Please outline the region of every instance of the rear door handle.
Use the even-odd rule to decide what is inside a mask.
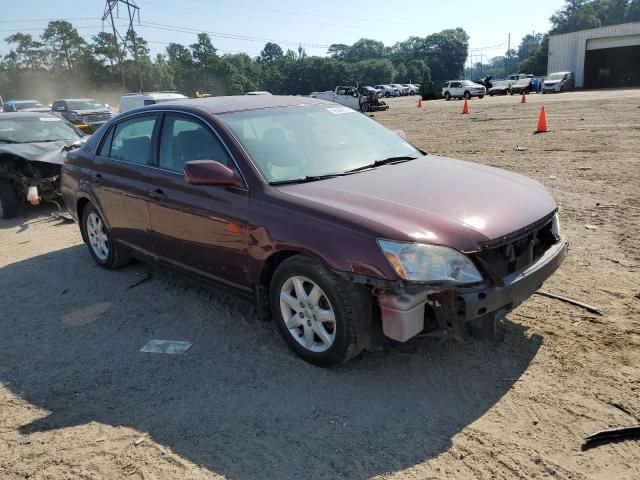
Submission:
[[[162,199],[166,198],[166,196],[163,191],[162,189],[158,188],[157,189],[150,191],[149,194],[150,197],[156,199]]]

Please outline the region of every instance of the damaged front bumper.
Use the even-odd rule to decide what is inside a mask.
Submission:
[[[496,322],[532,295],[560,265],[566,256],[568,244],[564,238],[553,245],[534,263],[521,270],[508,275],[497,284],[487,284],[466,288],[445,288],[431,289],[425,286],[423,290],[409,289],[378,289],[378,299],[381,313],[383,332],[388,337],[403,343],[427,328],[433,330],[437,330],[453,338],[464,339],[470,336],[492,336],[495,332]]]

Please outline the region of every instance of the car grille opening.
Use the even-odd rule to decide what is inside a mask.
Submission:
[[[559,240],[552,231],[553,219],[550,218],[540,226],[530,229],[525,233],[500,244],[486,247],[472,255],[477,264],[495,281],[500,282],[504,277],[521,270],[534,263],[542,257],[552,245],[556,244]]]

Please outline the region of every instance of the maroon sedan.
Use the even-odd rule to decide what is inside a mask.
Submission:
[[[62,190],[67,206],[79,223],[82,235],[96,263],[106,268],[117,268],[135,257],[156,261],[235,288],[255,298],[261,316],[273,316],[291,348],[304,359],[323,366],[345,362],[385,336],[403,342],[423,331],[458,338],[493,335],[497,321],[528,297],[559,267],[567,252],[567,242],[560,236],[556,204],[542,185],[526,177],[482,165],[428,155],[368,117],[338,104],[310,98],[267,96],[238,96],[200,99],[145,107],[116,117],[100,128],[82,148],[69,154],[63,169]]]

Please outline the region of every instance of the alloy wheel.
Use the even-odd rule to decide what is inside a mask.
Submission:
[[[323,352],[327,350],[333,345],[336,335],[336,315],[325,292],[315,283],[306,277],[294,276],[286,280],[282,286],[280,293],[280,308],[285,325],[293,339],[304,348],[313,352]]]
[[[109,245],[108,238],[105,227],[100,217],[96,213],[92,212],[87,217],[86,226],[86,230],[90,245],[97,258],[102,261],[106,261],[109,256]]]

